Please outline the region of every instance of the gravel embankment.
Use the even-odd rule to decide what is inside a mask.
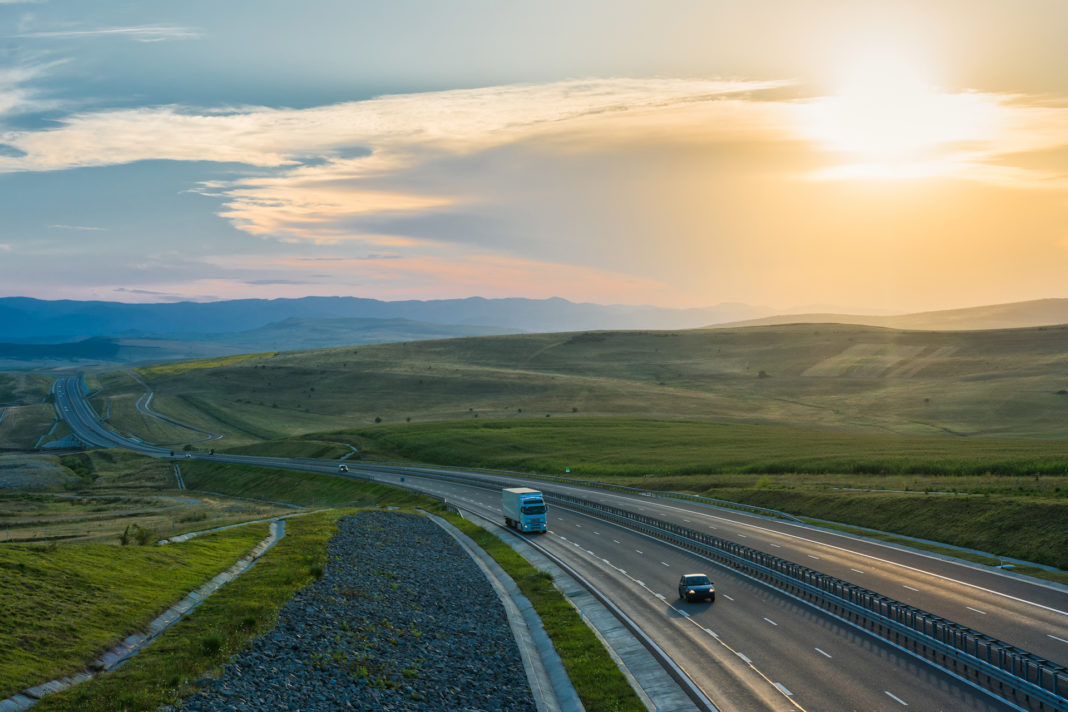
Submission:
[[[194,712],[284,710],[307,712],[433,710],[532,711],[536,710],[516,644],[501,604],[481,570],[448,534],[423,516],[387,512],[369,512],[340,520],[340,531],[329,543],[329,560],[322,578],[298,593],[281,612],[277,626],[236,657],[219,677],[185,700],[181,709]]]

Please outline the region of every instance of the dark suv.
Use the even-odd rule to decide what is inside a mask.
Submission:
[[[689,601],[702,600],[707,599],[713,602],[715,601],[715,589],[713,584],[707,575],[696,573],[694,574],[686,574],[681,577],[679,581],[678,588],[679,598]]]

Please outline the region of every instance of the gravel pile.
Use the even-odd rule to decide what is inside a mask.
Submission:
[[[184,711],[300,710],[304,712],[442,710],[536,710],[517,647],[502,606],[481,570],[448,534],[424,517],[402,513],[370,512],[340,520],[340,531],[329,543],[329,559],[323,578],[299,592],[281,612],[276,629],[256,640],[230,663],[220,678],[211,681],[181,704]]]

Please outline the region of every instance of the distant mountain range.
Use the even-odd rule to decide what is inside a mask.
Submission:
[[[82,301],[47,301],[18,297],[0,298],[0,369],[30,369],[157,362],[262,351],[313,349],[335,346],[516,333],[603,330],[665,330],[772,325],[794,323],[841,323],[918,330],[973,330],[1068,324],[1068,299],[1050,299],[973,308],[889,316],[834,314],[771,315],[768,309],[741,304],[722,304],[711,308],[691,309],[575,303],[562,299],[466,299],[388,302],[347,297],[140,304]]]
[[[539,300],[518,298],[496,299],[474,298],[442,300],[389,302],[348,297],[312,297],[289,299],[133,304],[115,302],[45,301],[20,297],[0,298],[0,341],[55,343],[97,336],[118,337],[186,338],[209,334],[223,334],[255,329],[290,319],[400,319],[418,322],[497,329],[496,333],[631,329],[636,328],[680,329],[733,320],[748,319],[769,315],[773,311],[740,304],[725,304],[709,308],[691,309],[575,303],[559,298]]]

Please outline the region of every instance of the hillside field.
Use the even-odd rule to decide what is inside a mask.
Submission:
[[[1068,326],[979,332],[912,332],[824,324],[682,331],[594,332],[481,337],[254,355],[238,361],[210,360],[139,371],[155,394],[153,408],[181,420],[222,434],[228,446],[376,423],[401,423],[465,419],[521,420],[599,416],[709,420],[845,432],[960,437],[1003,437],[1059,440],[1068,437]],[[110,397],[112,417],[137,433],[134,404],[144,388],[133,379],[113,377],[95,402],[101,413]]]

